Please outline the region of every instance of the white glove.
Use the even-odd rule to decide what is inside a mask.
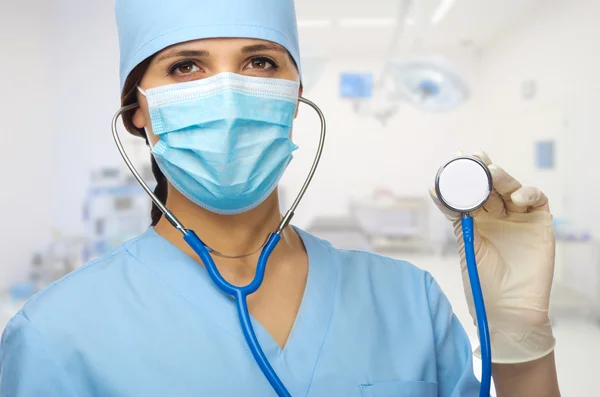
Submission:
[[[475,155],[487,164],[492,174],[494,187],[492,195],[484,207],[473,214],[475,223],[475,250],[478,270],[484,295],[490,332],[493,362],[506,364],[528,362],[544,357],[553,351],[555,346],[549,315],[549,302],[554,270],[555,242],[552,220],[547,198],[539,189],[522,186],[518,181],[492,162],[484,152]],[[476,315],[467,271],[460,215],[447,209],[437,197],[435,191],[431,188],[430,193],[435,203],[452,222],[459,247],[464,288],[470,312],[476,325]],[[476,356],[480,354],[477,348]]]

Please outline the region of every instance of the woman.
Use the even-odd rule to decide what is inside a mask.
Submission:
[[[223,276],[234,285],[247,285],[254,277],[258,255],[254,253],[281,221],[276,186],[295,149],[289,138],[301,91],[301,71],[293,0],[203,1],[175,0],[117,0],[116,13],[120,36],[122,105],[140,104],[124,116],[125,127],[134,134],[147,139],[152,151],[157,195],[176,216],[217,252],[211,254]],[[275,394],[246,347],[233,302],[213,285],[196,254],[185,243],[176,229],[154,207],[152,229],[67,276],[34,297],[10,322],[2,338],[0,392],[2,397],[59,396],[267,396]],[[479,385],[473,374],[470,344],[444,295],[430,275],[409,264],[366,253],[342,251],[298,229],[287,227],[269,262],[263,286],[247,299],[256,333],[270,363],[292,396],[478,396]],[[481,154],[494,174],[495,193],[485,209],[476,216],[479,232],[476,246],[488,308],[495,362],[493,370],[498,396],[559,396],[553,353],[554,341],[548,317],[548,299],[552,278],[554,243],[546,198],[536,189],[525,188]],[[457,225],[456,214],[445,212]]]

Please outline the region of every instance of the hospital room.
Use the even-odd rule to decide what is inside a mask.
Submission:
[[[3,133],[0,238],[0,397],[233,396],[381,397],[600,396],[600,178],[596,160],[600,149],[600,0],[220,0],[115,0],[111,1],[33,0],[0,4],[0,113]]]

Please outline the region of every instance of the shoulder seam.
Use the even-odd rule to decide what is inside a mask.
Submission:
[[[428,297],[430,292],[430,291],[435,281],[434,277],[427,271],[423,271],[426,278],[429,277],[430,279],[426,286],[426,291]]]
[[[69,279],[76,274],[86,271],[89,268],[93,267],[98,264],[108,260],[122,252],[130,253],[127,248],[142,238],[145,234],[145,233],[114,248],[111,253],[106,256],[102,256],[91,261],[76,269],[70,273],[46,286],[43,290],[39,292],[26,303],[17,314],[25,311],[29,304],[34,302],[43,296],[50,290]]]
[[[73,396],[78,395],[74,392],[76,391],[67,371],[65,369],[58,361],[48,345],[45,341],[41,333],[33,323],[27,316],[24,312],[20,311],[11,320],[7,326],[8,327],[13,320],[20,316],[26,320],[30,327],[35,333],[39,337],[43,347],[48,354],[49,357],[54,363],[63,373],[66,381],[67,381]]]
[[[84,265],[61,278],[53,282],[47,286],[42,290],[32,297],[21,309],[18,313],[24,312],[30,304],[36,301],[42,297],[55,287],[65,282],[77,274],[82,273],[93,267],[98,264],[102,263],[125,251],[124,247],[123,246],[115,248],[111,254],[107,256],[97,258]]]

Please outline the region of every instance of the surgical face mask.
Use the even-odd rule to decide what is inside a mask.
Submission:
[[[293,81],[243,76],[230,73],[224,73],[206,79],[154,88],[147,91],[137,88],[147,98],[153,131],[160,139],[151,150],[159,167],[169,181],[178,191],[195,204],[212,212],[222,214],[239,214],[257,207],[273,192],[292,158],[292,154],[297,148],[290,139],[290,135],[298,101],[299,84]]]

